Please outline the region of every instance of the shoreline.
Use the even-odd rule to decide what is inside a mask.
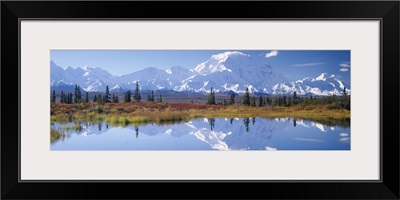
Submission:
[[[271,118],[289,118],[309,120],[320,122],[326,124],[350,124],[350,111],[345,109],[331,109],[330,104],[320,105],[307,105],[305,106],[299,105],[287,107],[255,107],[239,105],[224,106],[220,105],[177,103],[136,102],[124,103],[105,103],[101,104],[90,102],[91,103],[68,104],[51,104],[51,122],[63,123],[72,122],[87,122],[94,123],[105,122],[111,125],[125,126],[131,124],[137,124],[158,123],[162,124],[180,122],[200,118],[248,118],[252,117]]]

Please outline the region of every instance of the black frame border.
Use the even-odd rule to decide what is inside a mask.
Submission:
[[[163,179],[141,180],[21,180],[21,130],[20,132],[21,124],[21,113],[19,110],[18,120],[19,124],[18,125],[19,130],[18,135],[18,162],[18,182],[23,183],[62,183],[69,182],[74,183],[78,182],[87,183],[101,183],[105,182],[114,183],[139,183],[143,182],[158,183],[181,182],[201,182],[205,183],[209,182],[224,183],[240,182],[245,183],[274,183],[278,182],[283,183],[381,183],[383,175],[382,170],[380,170],[379,176],[379,180],[361,180],[363,179],[355,180],[256,180],[248,179],[234,180],[222,179],[215,180],[211,179],[203,180],[192,179],[194,180],[176,179]],[[357,19],[349,18],[344,19],[342,18],[332,18],[326,19],[320,18],[316,19],[304,18],[281,18],[267,19],[263,18],[247,19],[239,18],[235,19],[231,18],[220,18],[216,19],[200,18],[187,18],[183,19],[175,18],[122,18],[118,19],[114,18],[83,18],[85,19],[67,18],[60,19],[54,18],[19,18],[18,21],[19,29],[18,44],[18,59],[19,63],[18,68],[18,79],[20,85],[21,82],[21,51],[20,47],[21,43],[21,21],[98,21],[173,21],[248,21],[326,21],[379,21],[379,30],[380,34],[379,39],[380,43],[378,48],[382,49],[383,44],[382,42],[383,38],[381,37],[383,30],[382,22],[383,22],[382,18],[355,18]],[[382,112],[382,91],[383,87],[382,58],[383,54],[380,50],[379,69],[380,97],[379,101],[380,105],[379,107]],[[382,169],[382,161],[383,151],[381,138],[383,137],[382,125],[382,116],[380,118],[379,134],[380,138],[379,145],[379,170]],[[19,100],[18,104],[20,110],[21,107],[20,101],[21,91],[21,87],[19,86]],[[380,111],[380,116],[383,114]]]
[[[3,109],[11,109],[7,114],[7,118],[2,117],[1,136],[1,198],[8,199],[28,199],[90,198],[209,198],[209,194],[199,194],[194,188],[201,186],[224,186],[232,188],[231,194],[221,194],[213,197],[222,198],[330,198],[399,199],[399,134],[399,94],[399,2],[392,1],[342,2],[315,1],[311,2],[284,2],[268,1],[246,2],[227,1],[215,2],[140,2],[136,1],[114,2],[99,1],[75,2],[14,1],[1,1],[1,8],[1,45],[1,89],[3,94],[11,94],[18,97],[18,102],[6,98],[1,101]],[[376,19],[380,20],[381,35],[380,99],[381,159],[381,181],[349,181],[345,182],[327,181],[196,181],[147,181],[131,182],[109,181],[100,183],[96,181],[62,181],[48,182],[26,181],[20,182],[19,165],[19,137],[12,128],[3,125],[17,124],[20,133],[20,62],[19,58],[20,52],[19,27],[21,19],[28,20],[46,19],[67,20],[76,20],[83,19],[98,20],[102,19],[117,20],[125,19],[146,20],[158,19],[167,20],[291,20],[295,19],[318,20],[361,20]],[[133,193],[123,188],[146,188],[150,183],[158,189],[171,184],[175,187],[183,187],[190,193],[197,194],[193,196],[187,196],[177,193],[164,194],[160,193],[147,194],[142,189]],[[204,8],[215,7],[217,11],[225,8],[228,2],[233,11],[200,13],[195,11]],[[8,87],[10,77],[3,77],[9,74],[18,72],[18,88]],[[266,186],[266,192],[246,192],[246,190],[259,186]],[[169,9],[162,12],[153,12],[152,8],[156,5]],[[284,188],[292,192],[279,192]],[[104,190],[96,189],[100,185]],[[385,116],[385,127],[382,125]],[[383,138],[383,132],[388,133]],[[19,109],[15,114],[15,107]],[[188,8],[183,10],[178,8]],[[16,120],[18,116],[18,125]]]

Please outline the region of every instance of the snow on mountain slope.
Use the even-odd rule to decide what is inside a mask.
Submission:
[[[237,57],[243,57],[241,56],[247,57],[247,55],[240,52],[226,52],[211,56],[209,60],[198,65],[194,70],[200,74],[204,75],[212,73],[226,71],[231,72],[231,70],[227,68],[224,64],[227,60],[228,58]]]
[[[107,71],[100,68],[89,68],[91,67],[76,68],[68,67],[65,69],[57,65],[51,60],[50,65],[51,68],[50,75],[51,86],[58,86],[57,84],[69,85],[73,85],[77,84],[81,86],[84,90],[89,91],[104,91],[106,86],[110,84],[109,80],[114,76]]]
[[[175,90],[182,91],[196,91],[194,92],[209,91],[212,86],[217,92],[232,91],[239,93],[244,93],[247,86],[251,92],[259,92],[263,91],[267,93],[269,92],[271,87],[276,84],[287,81],[286,77],[282,74],[274,71],[270,65],[262,60],[240,52],[225,52],[220,54],[214,55],[207,61],[198,65],[193,71],[200,73],[185,80],[184,80],[182,85],[174,88]]]
[[[107,84],[112,92],[121,92],[126,91],[129,89],[133,90],[135,87],[136,81],[139,81],[140,90],[150,90],[171,89],[178,85],[182,84],[181,81],[196,73],[184,68],[176,66],[171,68],[166,71],[156,68],[150,67],[128,74],[118,76],[110,74],[110,73],[100,68],[93,68],[89,67],[77,68],[68,67],[64,69],[56,65],[52,60],[50,64],[51,68],[51,82],[50,84],[53,89],[60,89],[59,82],[62,86],[69,85],[73,86],[76,84],[80,85],[83,90],[94,92],[104,92]]]
[[[131,89],[135,88],[136,81],[139,81],[139,85],[141,90],[161,90],[165,89],[169,90],[174,88],[176,85],[180,85],[182,80],[194,73],[187,69],[180,67],[173,67],[165,71],[157,68],[149,67],[142,70],[129,74],[120,76],[116,76],[112,78],[112,82],[120,84],[122,88],[127,89]]]
[[[88,91],[105,91],[107,84],[103,82],[105,81],[103,81],[98,79],[97,80],[86,87],[83,87],[83,90]]]
[[[170,75],[163,70],[153,67],[149,67],[144,69],[130,74],[113,77],[112,81],[119,84],[121,88],[134,90],[137,81],[139,81],[139,86],[141,90],[155,90],[162,89],[168,87],[170,87],[170,81],[167,80],[170,78]]]
[[[134,91],[136,81],[139,81],[140,90],[172,90],[180,92],[185,92],[208,93],[212,86],[216,93],[236,92],[237,93],[244,93],[247,87],[252,92],[268,94],[283,95],[292,94],[295,90],[298,95],[305,95],[309,94],[320,95],[338,95],[342,93],[344,86],[350,94],[350,84],[344,81],[338,76],[323,73],[319,76],[315,78],[308,77],[300,80],[290,82],[282,73],[275,71],[262,57],[255,57],[236,51],[229,51],[211,56],[207,61],[201,63],[191,70],[177,66],[164,70],[153,67],[149,67],[129,74],[121,75],[114,75],[100,68],[94,68],[88,67],[76,68],[68,67],[64,69],[57,65],[52,61],[50,62],[51,72],[51,88],[57,90],[78,84],[84,91],[103,92],[107,84],[112,92],[123,92],[129,89]]]
[[[284,83],[277,84],[273,86],[272,90],[272,94],[291,94],[295,92],[300,95],[312,94],[317,95],[324,95],[322,96],[331,95],[341,95],[345,86],[348,94],[352,91],[350,89],[350,85],[346,82],[340,79],[334,75],[330,75],[330,77],[327,73],[323,73],[315,78],[308,77],[301,80]]]

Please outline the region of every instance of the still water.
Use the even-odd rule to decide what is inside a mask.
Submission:
[[[76,123],[60,124],[56,122],[50,126],[64,135],[61,138],[51,143],[50,150],[350,150],[350,124],[330,125],[326,125],[311,121],[305,120],[297,120],[289,118],[272,119],[258,118],[202,118],[194,120],[172,124],[150,124],[134,126],[118,127],[111,126],[104,123],[98,124]]]

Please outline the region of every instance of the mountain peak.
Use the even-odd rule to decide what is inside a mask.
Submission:
[[[75,68],[68,66],[67,70],[56,65],[52,60],[50,61],[51,67],[51,86],[60,90],[65,90],[72,91],[75,84],[79,85],[86,91],[92,91],[104,92],[107,85],[114,92],[123,92],[124,90],[133,89],[136,81],[140,81],[140,87],[144,90],[168,90],[180,92],[187,92],[204,93],[210,90],[211,86],[218,93],[244,93],[247,87],[253,93],[261,93],[282,95],[291,94],[295,91],[300,95],[312,94],[317,95],[325,95],[340,94],[344,87],[350,92],[350,84],[346,81],[342,80],[339,75],[332,75],[324,72],[314,79],[309,77],[293,82],[289,82],[283,74],[274,70],[265,60],[236,51],[228,51],[211,56],[208,60],[200,64],[195,68],[191,70],[184,67],[174,66],[166,70],[153,67],[149,67],[129,74],[121,75],[113,75],[103,69],[98,67],[92,68],[87,66]]]
[[[250,56],[241,52],[235,51],[229,51],[221,53],[213,55],[212,55],[210,59],[198,65],[197,66],[194,70],[194,71],[204,75],[207,74],[218,72],[227,71],[231,72],[231,69],[230,69],[225,66],[225,62],[230,58],[236,59],[241,57],[246,58],[250,58]]]
[[[180,66],[174,66],[170,68],[165,71],[169,74],[171,74],[181,71],[187,71],[189,70],[185,68]]]
[[[143,70],[147,72],[152,72],[163,71],[165,71],[158,68],[151,66],[143,69]]]
[[[327,73],[323,73],[314,80],[316,80],[320,81],[321,80],[325,81],[326,79]]]
[[[68,67],[64,69],[66,70],[74,70],[74,68],[70,66],[66,66]]]
[[[214,55],[212,55],[212,58],[215,59],[220,60],[225,59],[229,57],[238,56],[248,56],[249,58],[249,55],[243,53],[238,51],[228,51],[226,52],[221,53]]]

